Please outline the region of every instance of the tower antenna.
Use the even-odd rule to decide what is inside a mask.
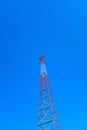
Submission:
[[[60,127],[60,123],[59,121],[57,112],[55,108],[54,101],[52,94],[50,85],[48,77],[48,74],[46,69],[45,60],[45,56],[43,56],[39,58],[41,64],[40,73],[40,83],[39,98],[38,113],[38,122],[37,124],[38,130],[62,130],[61,125]]]

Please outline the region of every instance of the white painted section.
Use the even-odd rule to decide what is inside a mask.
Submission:
[[[45,73],[47,76],[47,72],[45,63],[43,63],[41,65],[40,74],[41,76],[42,74],[43,78]]]

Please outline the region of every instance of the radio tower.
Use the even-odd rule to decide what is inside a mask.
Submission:
[[[47,72],[45,64],[45,57],[43,56],[41,57],[40,58],[41,65],[40,74],[40,83],[39,98],[38,113],[38,125],[37,123],[38,130],[62,130],[60,124],[57,114],[55,107],[53,98],[51,90],[49,81]]]

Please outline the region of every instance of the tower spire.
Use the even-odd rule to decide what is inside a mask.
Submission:
[[[40,85],[39,98],[38,113],[38,125],[37,123],[38,130],[61,130],[61,128],[57,114],[56,110],[55,109],[54,102],[50,86],[47,72],[45,62],[45,56],[43,56],[39,58],[41,63],[40,74]]]

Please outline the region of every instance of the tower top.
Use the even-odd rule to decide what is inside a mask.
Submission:
[[[45,63],[45,56],[43,56],[38,59],[42,62],[40,63]]]

